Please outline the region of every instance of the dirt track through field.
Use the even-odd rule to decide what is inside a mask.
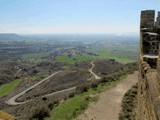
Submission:
[[[121,102],[125,93],[134,85],[138,82],[138,73],[137,71],[133,73],[135,74],[128,75],[128,77],[126,79],[121,81],[117,86],[110,89],[102,93],[100,93],[99,97],[100,97],[99,101],[96,103],[90,103],[90,104],[87,110],[81,115],[75,120],[117,120],[119,119],[118,116],[121,109]]]
[[[93,72],[93,68],[95,67],[94,61],[92,61],[89,63],[93,66],[88,70],[95,78],[96,79],[102,79],[100,77]]]
[[[48,80],[52,77],[56,75],[57,74],[61,73],[63,71],[58,71],[54,73],[48,77],[38,82],[34,85],[30,87],[16,95],[5,101],[6,104],[11,105],[15,105],[26,104],[24,103],[34,100],[32,99],[22,102],[17,102],[16,99],[21,96],[25,94],[29,91],[31,90],[42,83]],[[43,95],[42,97],[45,97],[60,93],[70,91],[75,91],[76,89],[76,87],[73,87],[59,91],[48,94]],[[98,76],[92,71],[95,66],[92,60],[91,65],[92,65],[90,69],[88,70],[95,78],[96,79],[100,79],[100,77]]]
[[[9,99],[5,101],[6,104],[11,105],[16,105],[23,104],[29,101],[30,101],[30,100],[22,102],[16,102],[16,99],[21,96],[23,95],[37,86],[46,81],[49,80],[49,79],[57,74],[58,74],[63,71],[59,71],[54,73],[53,74],[46,78],[38,82],[34,85],[30,87],[16,95]]]

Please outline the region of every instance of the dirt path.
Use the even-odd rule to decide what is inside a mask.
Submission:
[[[6,104],[11,105],[16,105],[23,104],[30,101],[30,100],[22,102],[16,102],[16,99],[21,96],[28,92],[29,91],[37,86],[45,81],[50,79],[52,77],[61,72],[63,71],[59,71],[54,73],[53,74],[46,78],[38,82],[32,86],[23,91],[9,99],[5,101]]]
[[[94,61],[91,61],[90,65],[91,63],[92,67],[88,70],[95,78],[96,79],[102,79],[100,77],[93,72],[93,68],[95,67]]]
[[[16,102],[16,99],[21,96],[23,95],[34,88],[39,85],[45,81],[49,80],[49,79],[57,74],[58,74],[63,71],[59,71],[54,73],[53,74],[46,78],[42,80],[30,87],[14,96],[4,102],[9,105],[18,105],[23,104],[32,100],[34,99],[32,99],[22,102]],[[73,87],[59,91],[48,94],[43,95],[42,97],[45,97],[60,93],[70,91],[75,91],[76,87]],[[88,70],[95,78],[96,79],[100,79],[100,77],[98,76],[92,71],[95,66],[93,62],[93,60],[91,63],[92,67]]]
[[[79,116],[76,120],[118,120],[118,115],[121,109],[121,102],[125,93],[138,81],[138,72],[133,73],[135,74],[127,75],[129,76],[115,87],[108,90],[104,92],[99,95],[100,98],[98,102],[96,103],[91,103],[88,108],[85,112],[85,113]]]

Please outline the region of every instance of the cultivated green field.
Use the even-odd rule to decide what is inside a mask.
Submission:
[[[0,97],[6,96],[12,92],[17,86],[18,85],[23,81],[21,80],[29,80],[34,81],[39,80],[45,78],[49,76],[49,74],[44,72],[43,74],[30,77],[20,78],[22,79],[17,79],[9,83],[5,84],[1,86],[0,87]]]
[[[139,46],[134,45],[130,46],[132,45],[126,45],[124,46],[118,46],[114,47],[115,50],[122,50],[127,51],[125,50],[130,51],[138,52],[139,48]],[[113,49],[114,48],[112,48],[112,49]]]
[[[73,64],[77,62],[89,61],[103,59],[114,59],[121,63],[126,63],[135,62],[136,60],[127,55],[121,54],[113,54],[109,51],[112,51],[106,48],[91,48],[86,50],[88,51],[86,52],[90,52],[96,54],[96,56],[94,55],[92,55],[84,53],[81,55],[77,55],[77,56],[73,58],[69,58],[67,55],[57,56],[56,59],[58,62],[67,62],[65,63]]]
[[[16,86],[22,82],[22,79],[17,79],[11,82],[1,86],[0,89],[0,97],[6,96],[7,95],[11,93],[16,87]]]
[[[70,58],[66,55],[60,55],[62,56],[57,56],[56,59],[58,62],[65,62],[70,64],[74,64],[76,61],[71,58]]]

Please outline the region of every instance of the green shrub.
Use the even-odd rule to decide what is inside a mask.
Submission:
[[[134,120],[135,118],[135,114],[133,110],[135,106],[135,100],[137,95],[137,91],[138,87],[137,88],[138,85],[137,84],[134,86],[129,90],[128,90],[127,94],[126,92],[122,101],[122,109],[119,115],[119,120]]]
[[[38,108],[34,110],[33,113],[33,114],[30,119],[31,120],[35,119],[40,120],[44,120],[44,118],[51,116],[49,114],[49,110],[46,108]]]

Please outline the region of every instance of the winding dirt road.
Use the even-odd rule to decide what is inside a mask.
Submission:
[[[121,109],[121,102],[125,93],[134,85],[138,82],[138,72],[133,73],[135,74],[128,75],[128,77],[124,80],[120,82],[117,86],[110,89],[102,93],[100,93],[99,97],[100,97],[99,101],[96,103],[91,103],[88,108],[85,112],[85,113],[79,116],[76,120],[119,120],[118,116]]]
[[[94,61],[90,61],[92,62],[90,64],[93,66],[88,70],[95,78],[96,79],[101,79],[101,77],[100,77],[93,72],[93,68],[95,67]]]
[[[59,71],[54,73],[53,74],[46,78],[42,80],[30,87],[16,95],[5,101],[6,104],[11,105],[16,105],[23,104],[27,102],[32,101],[30,100],[22,102],[16,102],[16,99],[21,96],[23,95],[37,86],[45,81],[49,80],[49,79],[57,74],[58,74],[63,71]]]
[[[21,92],[16,95],[5,101],[6,104],[11,105],[18,105],[23,104],[27,102],[34,100],[32,99],[22,102],[16,102],[16,99],[21,96],[23,95],[37,86],[46,81],[49,80],[49,79],[57,74],[58,74],[63,71],[58,71],[54,73],[48,77],[38,82],[32,86]],[[45,97],[53,95],[64,92],[72,91],[76,90],[76,87],[73,87],[59,91],[54,92],[49,94],[46,94],[40,97]],[[91,63],[92,67],[88,70],[95,78],[96,79],[100,79],[100,77],[98,76],[92,71],[95,66],[93,62],[93,60]]]

